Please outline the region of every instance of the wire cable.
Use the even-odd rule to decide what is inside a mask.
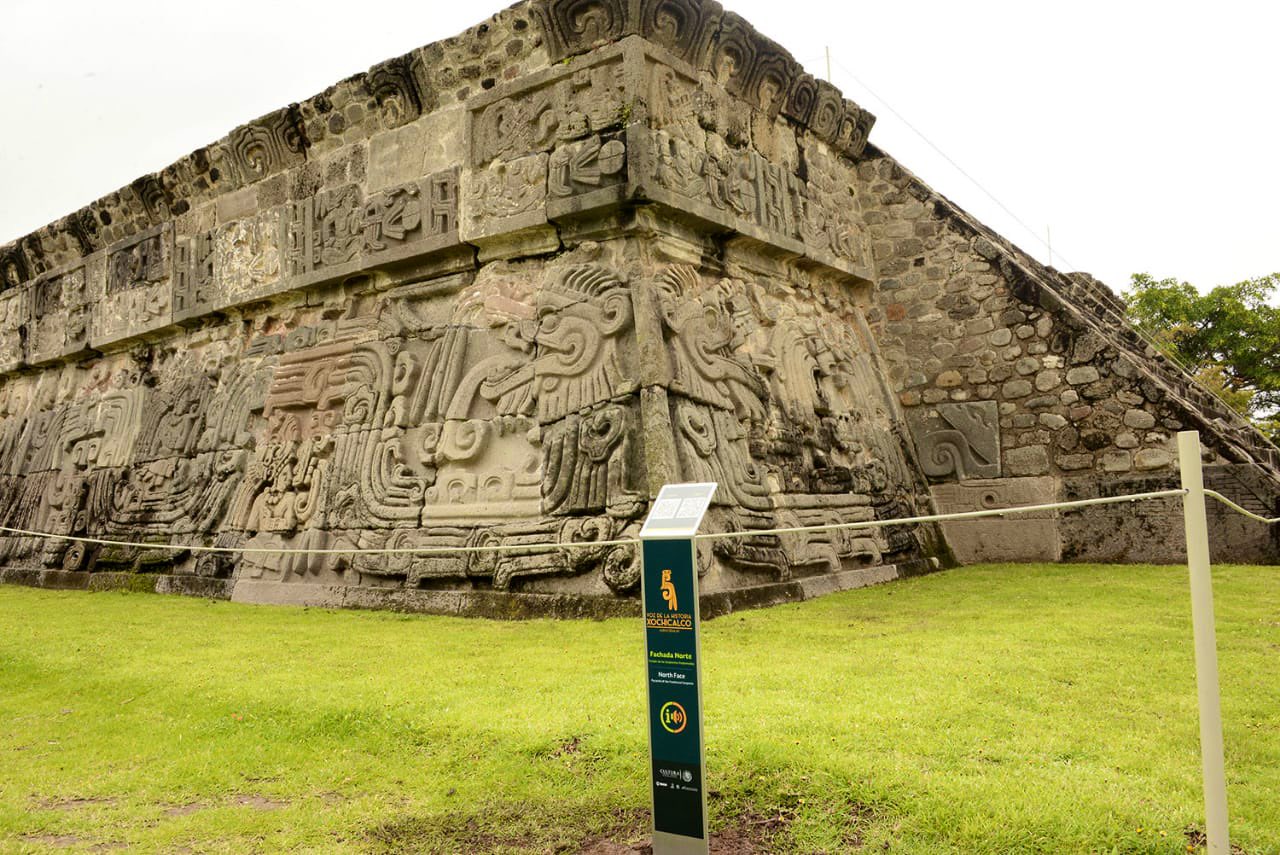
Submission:
[[[1053,249],[1052,245],[944,151],[884,98],[862,80],[837,58],[830,59],[839,69],[881,104],[894,116],[1011,218],[1039,243],[1049,251],[1051,264],[1055,254],[1069,268],[1079,270],[1080,266],[1075,264],[1062,253]],[[1135,329],[1146,344],[1169,359],[1175,366],[1194,379],[1195,372],[1170,349],[1163,348],[1156,343],[1157,336],[1154,332],[1126,317],[1129,324]],[[1249,415],[1227,401],[1215,391],[1200,385],[1228,410],[1253,425]]]
[[[1054,250],[1048,242],[972,175],[967,171],[881,96],[836,58],[833,63],[859,86],[878,101],[893,115],[1002,210],[1038,242],[1043,245],[1070,267],[1078,267],[1058,251]]]

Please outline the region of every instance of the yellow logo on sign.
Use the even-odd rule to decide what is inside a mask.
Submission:
[[[677,734],[683,731],[687,724],[688,718],[684,708],[677,702],[667,702],[660,710],[659,717],[662,727],[670,733]]]
[[[677,597],[675,585],[671,580],[672,571],[669,569],[662,570],[661,593],[662,598],[666,603],[669,611],[677,611]]]

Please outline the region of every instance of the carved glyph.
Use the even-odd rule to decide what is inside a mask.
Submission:
[[[171,225],[166,224],[148,231],[123,247],[110,252],[107,257],[105,294],[92,315],[90,341],[95,346],[138,335],[168,326],[171,320],[173,241]]]
[[[999,477],[1001,473],[998,404],[992,401],[939,404],[926,410],[917,410],[912,415],[912,425],[924,473],[931,478],[952,478],[961,479]]]
[[[89,312],[92,307],[87,285],[85,268],[81,266],[64,273],[37,280],[31,288],[29,333],[26,356],[30,362],[37,363],[56,359],[84,348],[87,344]]]
[[[583,139],[621,124],[626,97],[623,61],[620,53],[615,50],[591,65],[544,74],[545,79],[513,92],[506,92],[481,99],[472,109],[471,136],[471,166],[478,167],[497,159],[511,160],[535,152],[548,152],[559,143]]]
[[[525,222],[518,219],[525,215],[535,215],[529,224],[545,221],[544,211],[547,195],[547,175],[548,155],[535,154],[508,161],[498,161],[484,169],[468,173],[464,181],[464,210],[468,219],[469,233],[481,233],[521,227]]]
[[[0,293],[0,370],[14,370],[26,362],[26,335],[30,314],[28,289],[23,288]]]
[[[562,145],[556,148],[549,158],[548,192],[551,198],[561,199],[584,193],[592,192],[619,183],[625,178],[626,154],[625,144],[620,138],[603,139],[598,135],[593,135],[587,139]]]
[[[279,210],[273,210],[233,222],[219,229],[214,236],[212,253],[214,268],[217,272],[222,294],[233,304],[247,298],[259,296],[279,280],[282,272],[280,239],[281,219]],[[195,264],[201,263],[192,259]]]

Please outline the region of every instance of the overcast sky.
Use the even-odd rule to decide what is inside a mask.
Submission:
[[[728,0],[724,3],[784,46],[815,75],[826,76],[825,48],[831,48],[833,82],[879,118],[870,138],[936,189],[1043,261],[1048,229],[1056,267],[1090,272],[1119,289],[1137,270],[1189,280],[1203,288],[1280,270],[1280,118],[1275,36],[1280,32],[1280,4],[1269,0],[1013,2],[864,2],[809,0]],[[314,93],[385,58],[457,33],[499,9],[473,0],[275,3],[266,0],[62,2],[6,0],[6,24],[0,31],[0,199],[0,243],[18,237],[220,137],[237,125]],[[961,173],[912,131],[895,110],[960,167]],[[969,174],[1017,216],[1013,218],[962,174]]]

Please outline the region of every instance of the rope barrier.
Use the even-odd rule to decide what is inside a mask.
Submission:
[[[41,532],[0,526],[0,533],[22,536],[38,537],[80,543],[148,549],[213,553],[309,555],[417,555],[517,551],[521,552],[584,548],[595,548],[639,544],[639,539],[622,539],[599,541],[577,541],[523,544],[494,544],[474,546],[437,547],[344,548],[230,547],[153,543],[97,538]]]
[[[636,545],[641,542],[634,537],[599,541],[578,541],[520,544],[494,544],[444,547],[320,548],[205,546],[133,541],[60,534],[0,526],[0,534],[40,538],[95,545],[187,552],[231,554],[320,555],[360,555],[381,556],[519,552],[523,553]],[[1186,489],[1171,489],[1118,496],[963,512],[888,519],[709,533],[695,535],[696,540],[714,540],[854,529],[869,529],[950,521],[978,519],[1039,512],[1135,502],[1186,495]],[[1280,523],[1280,518],[1267,518],[1250,511],[1215,491],[1205,489],[1205,493],[1242,515],[1266,524]]]
[[[1185,495],[1186,489],[1169,490],[1057,503],[1044,504],[978,511],[869,521],[715,533],[694,535],[697,540],[711,540],[781,534],[832,530],[877,528],[951,520],[965,520],[1051,510],[1122,503]]]
[[[233,554],[321,555],[380,555],[384,556],[513,552],[523,553],[636,545],[640,543],[635,537],[600,541],[578,541],[520,544],[494,544],[449,547],[315,548],[206,546],[133,541],[60,534],[0,526],[0,533],[18,536],[35,537],[85,544],[186,552]],[[1185,495],[1184,488],[1120,496],[976,511],[889,519],[701,534],[694,537],[699,540],[714,540],[848,529],[867,529],[945,521],[975,519],[1062,509],[1134,502]]]
[[[1214,490],[1205,489],[1203,494],[1214,498],[1232,509],[1245,516],[1260,522],[1267,524],[1273,524],[1280,523],[1280,517],[1272,518],[1267,518],[1257,514],[1248,510]]]

